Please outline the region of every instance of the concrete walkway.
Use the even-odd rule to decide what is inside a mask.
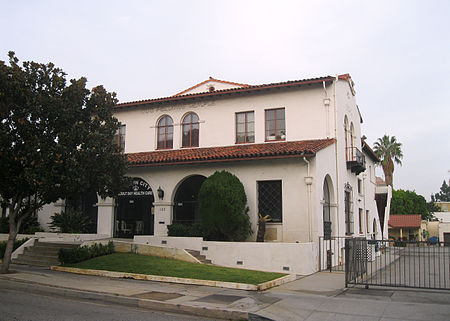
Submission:
[[[321,272],[269,290],[258,292],[191,285],[185,285],[125,279],[115,279],[103,277],[80,275],[16,265],[12,265],[13,274],[0,275],[0,287],[20,289],[30,292],[37,292],[85,300],[93,300],[178,313],[204,316],[212,318],[262,320],[385,320],[450,320],[450,291],[423,291],[396,289],[354,288],[344,289],[344,273]]]

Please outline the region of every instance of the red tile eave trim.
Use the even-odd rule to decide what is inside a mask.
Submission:
[[[186,151],[192,150],[193,154],[189,152],[180,154],[178,153],[183,150],[145,152],[128,154],[128,164],[130,167],[153,166],[200,163],[237,161],[246,160],[269,159],[315,156],[317,152],[335,143],[335,139],[322,139],[318,140],[309,140],[289,142],[253,144],[241,145],[237,150],[235,145],[220,147],[213,147],[190,149]]]
[[[131,102],[117,104],[114,109],[121,109],[127,107],[137,106],[149,104],[154,104],[166,102],[171,101],[176,101],[193,100],[197,98],[201,98],[217,96],[228,95],[266,90],[296,86],[306,85],[311,84],[322,83],[323,81],[328,82],[334,81],[336,79],[333,77],[324,77],[315,79],[272,84],[264,85],[258,85],[240,88],[236,88],[221,90],[210,92],[167,97]]]
[[[244,161],[261,160],[280,159],[292,158],[307,157],[311,157],[316,155],[316,153],[311,152],[307,152],[302,155],[281,155],[275,156],[253,157],[245,157],[226,159],[227,158],[219,159],[200,160],[194,161],[189,161],[169,162],[151,163],[129,164],[128,167],[152,167],[156,166],[177,165],[195,164],[208,163],[231,162]]]

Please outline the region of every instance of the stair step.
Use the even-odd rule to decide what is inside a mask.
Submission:
[[[47,267],[55,265],[59,265],[59,262],[51,262],[44,260],[36,260],[28,259],[16,258],[18,259],[13,259],[12,262],[14,264],[28,265],[39,266],[47,266]]]
[[[212,264],[212,261],[207,259],[206,260],[206,256],[200,254],[200,251],[194,250],[186,249],[186,251],[199,260],[201,263],[206,264]]]
[[[79,244],[67,243],[60,243],[40,242],[36,242],[33,246],[25,248],[25,251],[21,254],[17,258],[12,260],[12,263],[17,264],[48,267],[55,265],[59,265],[58,255],[61,248],[66,249],[76,248]]]

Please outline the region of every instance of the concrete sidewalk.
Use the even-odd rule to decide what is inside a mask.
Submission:
[[[321,272],[269,290],[258,292],[218,288],[206,286],[186,285],[80,275],[23,266],[13,265],[11,269],[16,272],[6,275],[0,275],[1,288],[13,288],[31,292],[36,292],[62,296],[83,300],[93,300],[170,312],[203,316],[212,318],[262,320],[425,320],[450,320],[450,291],[425,291],[382,289],[344,288],[344,273]]]

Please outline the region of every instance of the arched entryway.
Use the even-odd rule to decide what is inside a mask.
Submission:
[[[89,218],[89,222],[88,233],[97,233],[98,208],[97,205],[98,200],[96,192],[88,192],[74,197],[70,197],[65,200],[65,212],[72,210],[77,211],[82,213]]]
[[[174,208],[173,223],[177,223],[182,224],[189,225],[200,221],[198,206],[198,196],[201,186],[207,177],[200,175],[195,175],[187,178],[179,185],[175,194],[174,201]]]
[[[114,231],[114,236],[122,238],[131,238],[135,235],[154,235],[154,218],[153,207],[154,197],[153,192],[149,184],[144,180],[140,178],[133,178],[131,184],[126,191],[120,192],[116,200],[115,222]]]
[[[328,184],[326,177],[324,180],[323,189],[323,232],[324,238],[325,240],[329,240],[331,238],[332,230],[331,212],[330,209],[330,192]]]

